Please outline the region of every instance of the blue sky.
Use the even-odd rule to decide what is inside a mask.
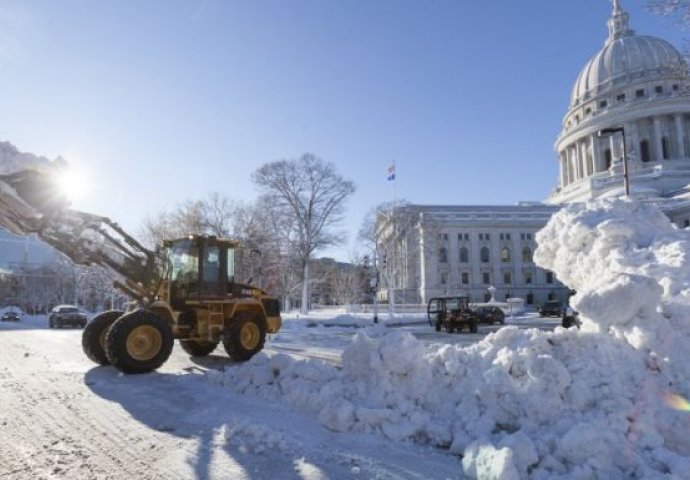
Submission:
[[[0,13],[0,140],[10,141],[21,150],[51,157],[62,155],[88,178],[91,187],[74,207],[111,217],[134,232],[146,216],[218,190],[231,198],[251,200],[257,195],[250,173],[266,162],[310,152],[335,163],[340,173],[358,186],[343,226],[349,241],[340,253],[327,252],[346,260],[366,211],[395,196],[420,204],[513,204],[521,200],[543,200],[556,185],[557,167],[553,146],[567,108],[570,90],[583,64],[603,46],[612,4],[607,0],[498,0],[494,1],[320,0],[123,0],[119,1],[65,0],[1,0]],[[622,0],[638,33],[660,36],[680,47],[684,33],[672,20],[650,14],[641,0]],[[386,178],[387,166],[396,163],[395,193]]]

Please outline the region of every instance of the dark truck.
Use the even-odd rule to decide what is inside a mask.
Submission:
[[[469,297],[457,296],[455,297],[442,297],[432,298],[428,303],[427,312],[429,324],[435,327],[436,331],[440,331],[444,327],[447,333],[452,333],[455,331],[460,332],[465,329],[472,333],[478,332],[478,318],[474,311],[469,308]]]
[[[539,312],[540,316],[545,317],[555,316],[556,317],[561,317],[564,311],[564,308],[562,302],[558,300],[548,300],[540,307]]]

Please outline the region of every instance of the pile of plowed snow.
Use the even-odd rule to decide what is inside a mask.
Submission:
[[[59,157],[52,161],[45,157],[39,156],[29,153],[19,151],[13,144],[5,141],[0,141],[0,175],[6,175],[20,171],[35,168],[40,169],[58,165],[65,165],[65,160]]]
[[[690,233],[675,228],[660,210],[628,201],[611,200],[562,208],[539,234],[535,261],[577,291],[572,303],[581,313],[582,330],[557,328],[552,332],[505,327],[471,347],[445,346],[426,347],[409,334],[391,332],[384,328],[370,328],[358,334],[343,355],[341,369],[320,361],[298,361],[282,354],[269,358],[261,353],[247,363],[221,372],[209,372],[209,380],[247,394],[253,394],[315,412],[322,423],[334,431],[376,432],[393,440],[431,444],[461,455],[464,473],[469,477],[505,479],[604,478],[687,478],[690,467],[690,420],[685,410],[690,393],[690,361],[686,358],[690,348],[690,268],[687,257]]]

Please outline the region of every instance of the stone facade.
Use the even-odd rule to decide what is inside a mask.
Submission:
[[[559,207],[542,204],[521,204],[516,206],[444,206],[402,205],[380,214],[377,225],[379,264],[385,287],[379,293],[379,298],[384,301],[392,300],[396,303],[426,303],[430,298],[448,295],[469,295],[471,302],[489,301],[491,288],[496,301],[504,301],[510,297],[521,297],[529,305],[539,304],[548,299],[566,300],[569,291],[551,273],[536,266],[532,259],[536,244],[535,235]]]

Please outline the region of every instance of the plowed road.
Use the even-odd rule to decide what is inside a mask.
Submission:
[[[216,355],[202,361],[193,361],[176,346],[170,360],[156,373],[131,376],[122,375],[110,367],[98,367],[88,361],[81,351],[80,330],[47,330],[38,322],[23,321],[21,325],[0,325],[0,479],[190,479],[330,479],[353,478],[410,479],[461,478],[459,460],[444,452],[413,445],[396,445],[376,435],[345,434],[328,431],[310,414],[292,411],[277,398],[270,403],[204,381],[208,368],[237,368],[218,349]],[[303,351],[317,357],[324,352],[309,352],[308,346]],[[299,340],[291,340],[292,345],[300,346]]]

